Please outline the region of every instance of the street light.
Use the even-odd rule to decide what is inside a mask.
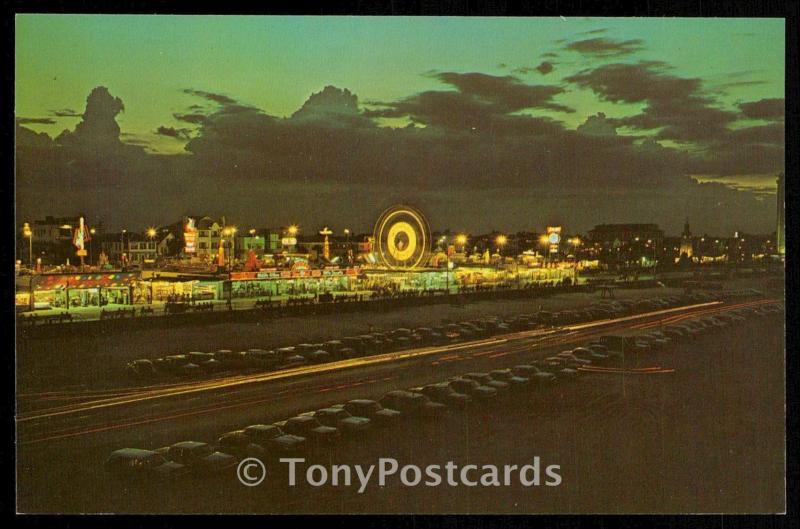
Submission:
[[[125,254],[126,256],[125,249],[124,237],[128,230],[124,229],[121,232],[121,237],[120,241],[121,245],[120,254],[120,265],[122,266],[124,262]]]
[[[293,236],[291,237],[296,236],[299,231],[299,227],[298,226],[293,224],[288,227],[287,230],[288,235]]]
[[[460,246],[462,247],[462,252],[464,251],[466,243],[467,243],[468,239],[466,235],[464,234],[460,234],[456,236],[456,243]]]
[[[233,266],[234,261],[235,243],[235,235],[238,229],[234,226],[230,226],[223,229],[222,234],[227,237],[230,237],[231,241],[231,245],[230,246],[231,250],[229,258],[230,264],[229,266]]]
[[[32,241],[33,233],[29,223],[25,222],[23,226],[23,236],[29,239],[29,267],[33,270],[32,249]]]
[[[496,243],[498,247],[498,253],[507,243],[507,238],[505,235],[501,234],[496,237]]]
[[[89,233],[90,231],[89,244],[89,266],[92,266],[92,241],[93,237],[96,233],[96,229],[94,228],[90,228]]]

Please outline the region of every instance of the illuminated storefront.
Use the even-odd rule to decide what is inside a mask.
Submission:
[[[48,305],[55,308],[70,308],[112,305],[128,305],[132,303],[134,289],[139,279],[138,273],[104,273],[102,274],[59,274],[36,276],[34,283],[34,297],[36,304]]]
[[[279,296],[287,296],[305,294],[318,294],[330,292],[339,292],[355,290],[357,281],[358,269],[354,268],[341,269],[337,268],[315,269],[302,268],[293,270],[282,270],[272,269],[253,272],[232,272],[231,277],[231,298],[253,298]]]

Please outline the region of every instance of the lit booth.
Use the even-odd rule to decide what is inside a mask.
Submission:
[[[54,308],[71,308],[112,305],[132,305],[134,289],[139,281],[139,273],[97,273],[95,274],[54,274],[37,276],[34,282],[34,299],[37,305],[46,304]]]

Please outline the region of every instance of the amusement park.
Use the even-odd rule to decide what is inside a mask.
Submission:
[[[511,248],[511,238],[499,232],[471,239],[467,234],[433,233],[425,215],[416,207],[397,205],[384,210],[371,233],[355,237],[347,228],[339,238],[327,225],[313,235],[303,237],[297,224],[273,231],[251,229],[245,237],[239,236],[237,228],[207,217],[185,217],[179,224],[161,229],[149,228],[142,238],[133,233],[103,234],[78,216],[76,226],[58,226],[71,234],[72,256],[59,265],[44,265],[40,256],[33,263],[33,228],[25,228],[32,268],[18,267],[16,304],[18,312],[45,315],[49,312],[73,311],[76,318],[89,317],[93,309],[142,308],[145,314],[155,305],[177,312],[220,304],[232,309],[249,304],[312,303],[316,302],[452,294],[494,290],[575,285],[585,281],[578,272],[597,263],[578,259],[567,250],[575,248],[577,238],[564,245],[560,227],[548,227],[535,248]]]

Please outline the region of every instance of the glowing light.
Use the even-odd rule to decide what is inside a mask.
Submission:
[[[146,232],[148,237],[151,239],[155,238],[155,237],[157,233],[156,229],[153,227],[149,227]]]
[[[299,231],[299,227],[296,225],[290,225],[287,229],[287,233],[291,236],[296,236]]]
[[[456,236],[456,243],[462,246],[466,244],[468,239],[467,240],[467,236],[463,234],[460,234]]]
[[[496,239],[496,243],[500,246],[504,246],[507,242],[507,238],[505,235],[499,234]]]
[[[23,236],[26,237],[32,237],[32,231],[29,224],[28,223],[24,223],[23,228]]]

